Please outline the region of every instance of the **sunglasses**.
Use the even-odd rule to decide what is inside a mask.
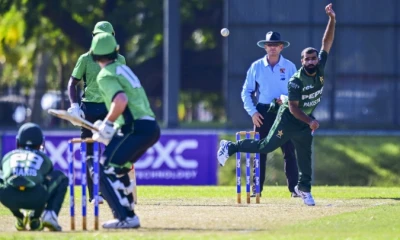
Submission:
[[[277,47],[281,45],[281,43],[268,43],[264,45],[267,45],[265,46],[272,47]]]

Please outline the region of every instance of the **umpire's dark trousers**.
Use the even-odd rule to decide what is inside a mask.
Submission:
[[[297,185],[299,176],[297,163],[296,161],[295,148],[292,142],[290,140],[281,146],[282,151],[284,160],[284,171],[286,175],[288,188],[290,192],[294,192],[294,187]],[[263,104],[259,103],[256,107],[257,111],[263,116],[263,123],[260,128],[254,126],[254,129],[260,133],[260,139],[263,139],[267,137],[269,132],[272,127],[277,115],[276,113],[272,112],[268,112],[270,105],[268,104]],[[263,186],[266,176],[266,170],[267,154],[260,154],[260,191],[263,192]],[[254,173],[253,176],[253,193],[255,193],[255,168],[253,168]]]
[[[108,111],[105,104],[104,103],[86,102],[82,102],[81,104],[81,108],[85,115],[85,119],[90,122],[93,123],[98,120],[104,120],[108,113]],[[93,198],[93,182],[91,177],[90,170],[92,168],[93,162],[93,144],[89,143],[87,145],[87,185],[89,192],[89,200],[90,202]],[[81,139],[90,138],[93,136],[92,131],[85,128],[81,128]]]

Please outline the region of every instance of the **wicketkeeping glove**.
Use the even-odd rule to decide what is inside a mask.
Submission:
[[[72,103],[70,108],[68,108],[67,112],[72,115],[76,117],[80,117],[84,119],[85,118],[85,114],[84,113],[80,108],[78,103]],[[77,124],[71,121],[73,125],[78,126],[80,125],[78,124]]]
[[[99,129],[99,131],[98,132],[94,131],[92,131],[93,133],[92,139],[96,141],[100,142],[106,145],[110,142],[114,135],[115,135],[116,129],[114,129],[114,125],[113,123],[109,121],[105,121],[97,120],[94,124],[95,127]]]

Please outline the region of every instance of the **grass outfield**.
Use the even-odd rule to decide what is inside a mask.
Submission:
[[[313,188],[313,193],[317,206],[309,207],[303,204],[301,199],[291,199],[285,187],[267,187],[260,204],[246,204],[239,205],[235,203],[235,187],[152,187],[140,186],[138,190],[139,202],[136,208],[137,213],[141,220],[142,227],[136,230],[100,231],[93,231],[93,218],[92,205],[88,205],[88,231],[69,232],[69,217],[68,198],[64,203],[59,220],[64,229],[62,233],[42,232],[16,232],[14,225],[14,219],[5,207],[0,207],[1,226],[0,239],[154,239],[400,239],[400,188],[356,187],[323,187],[317,186]],[[111,218],[111,213],[106,205],[102,205],[100,212],[101,223]],[[81,230],[80,206],[78,198],[78,206],[76,210],[76,228]],[[243,195],[242,202],[246,202]]]

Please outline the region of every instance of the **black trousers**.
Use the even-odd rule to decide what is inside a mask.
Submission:
[[[98,120],[104,120],[108,113],[108,111],[104,103],[84,102],[81,103],[81,108],[85,115],[85,119],[92,123],[93,123]],[[91,167],[92,169],[93,163],[93,144],[87,144],[87,165],[86,163],[87,169],[87,184],[89,195],[89,200],[90,202],[93,198],[93,181],[90,172]],[[93,136],[92,131],[85,128],[81,128],[81,139],[90,138]],[[99,152],[99,158],[101,154]]]
[[[131,169],[132,165],[151,147],[160,139],[160,129],[156,121],[142,120],[135,120],[133,125],[124,125],[121,129],[123,136],[115,135],[106,148],[101,159],[105,161],[104,162],[101,167],[100,182],[100,188],[104,197],[116,218],[123,220],[127,217],[133,217],[135,214],[133,207],[132,208],[134,200],[132,194],[126,194],[124,190],[120,188],[116,189],[115,184],[110,184],[119,182],[119,187],[122,182],[125,188],[129,187],[130,182],[128,173]],[[122,202],[125,198],[128,202]],[[112,168],[112,174],[110,171]]]
[[[125,125],[120,129],[124,136],[114,136],[113,138],[107,146],[103,155],[107,159],[105,165],[112,164],[117,166],[121,166],[129,163],[130,167],[134,163],[139,160],[142,155],[159,140],[160,136],[160,129],[158,124],[156,121],[142,120],[135,120],[132,126]]]
[[[282,151],[284,160],[284,170],[287,180],[287,184],[289,192],[294,192],[294,187],[297,185],[299,176],[294,144],[290,140],[281,146]],[[276,118],[277,114],[272,112],[268,112],[269,104],[262,104],[258,103],[256,107],[257,111],[263,116],[263,123],[260,128],[254,126],[254,129],[260,133],[260,139],[266,138],[273,125]],[[266,172],[267,154],[260,154],[260,192],[262,192],[264,183],[265,182]],[[253,168],[253,189],[253,193],[255,193],[255,168]]]

